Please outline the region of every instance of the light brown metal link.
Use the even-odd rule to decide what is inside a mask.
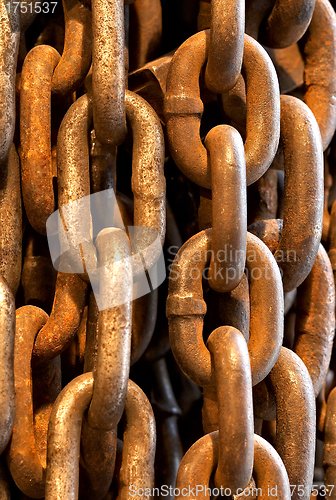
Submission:
[[[205,82],[209,90],[219,94],[223,93],[231,89],[235,84],[240,73],[243,58],[244,42],[244,4],[239,0],[227,2],[223,0],[211,0],[211,24],[210,29],[209,52],[205,73]]]
[[[125,89],[124,30],[124,0],[92,0],[92,27],[93,33],[92,62],[93,114],[94,126],[98,140],[103,144],[119,145],[124,139],[126,131],[125,100]]]
[[[53,72],[60,60],[60,55],[53,47],[41,45],[32,49],[25,59],[21,77],[20,104],[21,117],[20,122],[21,150],[21,171],[23,200],[28,218],[34,229],[42,234],[46,234],[46,221],[55,209],[53,182],[51,147],[51,84]]]
[[[0,128],[1,132],[0,137],[0,165],[3,165],[8,159],[9,152],[13,141],[15,122],[15,74],[19,48],[20,34],[20,12],[14,10],[13,0],[9,0],[9,10],[7,5],[3,1],[0,6],[1,23],[0,56]]]
[[[4,0],[0,7],[0,456],[0,499],[117,500],[164,498],[168,499],[309,500],[336,498],[335,412],[336,140],[335,82],[336,78],[336,0],[100,0],[24,1]]]
[[[131,307],[132,293],[132,265],[130,245],[126,233],[118,229],[105,229],[98,234],[96,244],[99,253],[100,275],[100,299],[104,305],[104,310],[100,311],[98,319],[98,340],[97,365],[94,374],[94,385],[92,401],[89,409],[88,420],[91,427],[103,430],[111,430],[117,426],[122,415],[125,404],[130,362],[131,336],[131,323],[132,311]]]
[[[212,233],[211,229],[199,233],[185,243],[177,255],[171,270],[171,277],[169,285],[169,295],[167,301],[167,315],[169,323],[171,348],[180,367],[194,382],[203,387],[210,383],[211,366],[210,355],[204,344],[203,337],[203,319],[206,312],[206,305],[203,299],[202,278],[208,261],[207,256],[212,244]],[[255,237],[248,232],[247,237],[247,256],[250,250],[254,258],[246,261],[251,275],[250,291],[251,311],[249,350],[253,385],[257,384],[267,375],[277,359],[283,338],[283,303],[282,288],[280,284],[280,275],[276,263],[268,249]],[[260,279],[262,275],[261,268],[272,279]],[[257,275],[253,277],[253,269],[258,269]],[[195,352],[199,363],[194,363]]]
[[[195,491],[197,486],[208,486],[211,475],[218,463],[219,435],[219,431],[215,431],[202,437],[187,451],[182,460],[177,476],[176,486],[182,494],[176,497],[180,500],[186,497],[191,499],[196,497],[192,492]],[[291,493],[289,482],[285,467],[280,457],[272,446],[265,440],[254,433],[254,473],[256,481],[256,487],[260,488],[259,495],[263,498],[269,498],[268,489],[277,486],[276,491],[275,498],[289,500]],[[210,498],[209,489],[199,492],[198,496],[204,500]],[[224,484],[221,491],[227,494],[232,490]],[[191,490],[191,494],[184,494]],[[187,487],[187,491],[182,489]]]
[[[92,42],[91,25],[92,20],[91,11],[86,5],[77,0],[62,0],[65,20],[65,28],[64,49],[60,60],[56,67],[52,77],[52,92],[63,96],[74,92],[81,84],[89,71],[91,63]]]
[[[236,130],[228,126],[219,126],[212,129],[205,138],[205,144],[210,158],[212,189],[212,225],[213,229],[212,246],[212,253],[209,271],[209,284],[215,290],[221,292],[228,292],[237,287],[243,277],[246,257],[246,243],[247,225],[246,202],[246,170],[242,138]],[[230,258],[231,254],[235,257]]]
[[[199,130],[201,117],[203,112],[203,104],[200,98],[199,78],[201,70],[208,57],[209,43],[209,35],[208,31],[202,31],[187,40],[174,54],[167,77],[167,91],[165,99],[165,113],[168,136],[171,154],[174,160],[183,173],[194,182],[205,188],[211,188],[211,172],[207,160],[206,151],[201,141]],[[279,116],[280,109],[278,84],[272,63],[263,48],[253,39],[245,34],[244,45],[243,70],[246,79],[247,95],[247,125],[245,145],[246,177],[248,185],[256,181],[267,169],[273,160],[277,148],[280,129]],[[263,93],[259,92],[260,87],[264,88]]]
[[[217,487],[224,485],[235,492],[238,488],[245,489],[251,477],[253,466],[253,451],[254,447],[253,438],[254,434],[253,427],[253,415],[251,370],[248,351],[246,342],[241,332],[231,327],[221,327],[212,332],[207,342],[207,346],[211,354],[214,374],[214,382],[218,408],[218,423],[216,427],[219,431],[219,447],[218,464],[214,480]],[[206,388],[204,388],[204,397],[206,397]],[[231,456],[234,448],[235,455]],[[203,407],[203,421],[205,412]],[[214,415],[208,416],[213,419]],[[205,428],[205,432],[210,432]]]

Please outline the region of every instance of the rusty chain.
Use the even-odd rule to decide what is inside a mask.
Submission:
[[[167,499],[263,498],[308,500],[314,497],[336,499],[336,360],[335,337],[336,213],[336,4],[328,0],[105,0],[20,1],[4,0],[0,8],[0,499],[88,500]]]

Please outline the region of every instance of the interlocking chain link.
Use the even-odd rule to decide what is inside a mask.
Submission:
[[[167,497],[171,499],[264,498],[307,500],[316,496],[336,498],[336,379],[335,374],[336,180],[336,13],[330,0],[109,0],[3,1],[0,6],[0,498],[4,499],[91,500]]]

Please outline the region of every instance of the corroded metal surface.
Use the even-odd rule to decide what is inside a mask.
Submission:
[[[60,60],[60,54],[51,47],[42,45],[32,49],[26,57],[22,70],[20,92],[20,110],[21,166],[22,192],[26,212],[29,220],[34,229],[42,234],[46,234],[46,220],[55,211],[55,205],[52,176],[51,129],[51,84],[53,72]]]
[[[35,498],[50,500],[207,499],[230,498],[234,500],[336,498],[335,333],[336,224],[336,32],[335,1],[323,0],[64,0],[60,2],[6,2],[0,4],[0,456],[0,499]]]

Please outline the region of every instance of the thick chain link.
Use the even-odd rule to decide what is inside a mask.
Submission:
[[[171,499],[264,498],[306,500],[317,495],[336,499],[335,271],[336,267],[336,13],[330,0],[103,0],[23,1],[3,0],[0,11],[0,499],[97,500],[162,497]]]

